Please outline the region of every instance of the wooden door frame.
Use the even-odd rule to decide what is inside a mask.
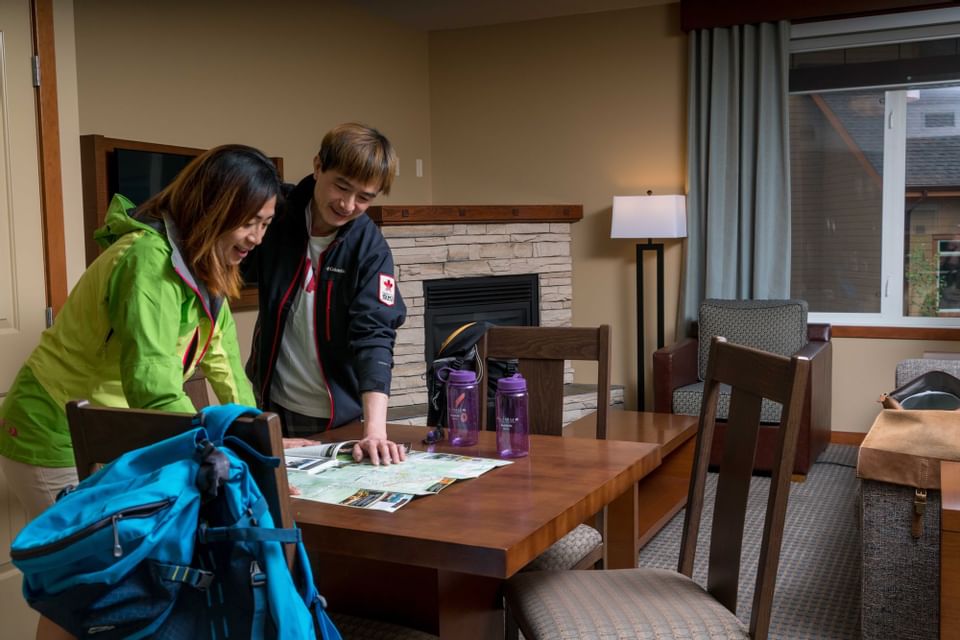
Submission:
[[[59,121],[54,32],[53,0],[31,0],[31,12],[33,53],[39,61],[39,75],[40,81],[35,93],[37,121],[41,204],[45,282],[47,304],[56,314],[65,302],[68,293],[66,261]]]

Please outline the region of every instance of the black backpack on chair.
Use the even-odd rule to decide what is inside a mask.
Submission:
[[[488,390],[487,428],[492,430],[494,423],[494,396],[497,381],[502,377],[518,372],[518,360],[489,360],[489,371],[485,372],[485,365],[479,353],[478,345],[487,330],[494,325],[485,321],[463,324],[452,332],[442,343],[433,361],[427,364],[426,379],[428,402],[427,425],[434,428],[428,435],[428,441],[436,441],[443,438],[443,429],[447,427],[446,386],[446,370],[468,370],[476,372],[478,384],[487,384]]]

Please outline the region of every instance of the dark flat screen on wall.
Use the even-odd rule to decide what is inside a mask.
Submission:
[[[140,205],[167,186],[195,156],[180,154],[117,148],[112,152],[112,158],[108,158],[110,178],[109,190],[111,194],[119,193],[126,197],[136,205]],[[241,265],[241,274],[246,285],[255,285],[258,279],[254,262],[248,257]]]
[[[112,193],[121,193],[138,206],[167,186],[186,165],[192,160],[194,156],[126,149],[116,149],[113,153],[114,168],[113,175],[115,179],[111,187]]]

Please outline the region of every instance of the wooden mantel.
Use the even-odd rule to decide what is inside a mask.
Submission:
[[[371,206],[366,213],[379,225],[383,226],[464,223],[519,223],[577,222],[583,218],[583,205],[566,204],[564,205],[397,205]]]

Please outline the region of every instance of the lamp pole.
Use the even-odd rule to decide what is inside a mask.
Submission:
[[[657,294],[657,349],[662,348],[664,344],[664,243],[653,243],[652,239],[648,239],[646,244],[636,243],[636,293],[637,341],[638,411],[645,410],[644,309],[643,251],[652,250],[656,252],[657,268],[656,272]]]

